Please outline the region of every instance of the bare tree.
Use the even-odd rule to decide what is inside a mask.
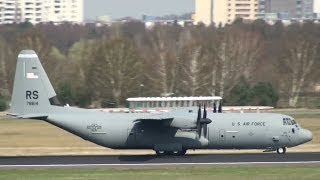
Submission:
[[[94,51],[95,51],[98,44],[97,40],[93,39],[81,39],[81,40],[73,44],[73,46],[69,49],[67,57],[69,62],[70,60],[73,65],[74,69],[77,69],[79,78],[81,81],[85,81],[85,80],[89,71],[90,65],[92,63],[92,59],[94,55]]]
[[[9,86],[8,67],[7,61],[6,59],[8,58],[7,53],[9,50],[6,46],[5,40],[1,38],[0,39],[0,96],[8,97],[10,93],[9,90]]]
[[[223,97],[226,91],[228,92],[234,87],[241,77],[243,77],[247,80],[250,80],[256,66],[256,63],[260,56],[263,48],[263,41],[260,35],[256,33],[244,30],[234,26],[228,26],[219,30],[218,33],[219,38],[215,46],[216,58],[218,69],[214,70],[213,72],[217,71],[219,75],[218,74],[219,90],[219,95]]]
[[[283,45],[283,51],[279,64],[278,68],[282,70],[281,78],[281,82],[283,91],[287,92],[288,96],[288,105],[291,107],[296,107],[300,94],[302,91],[304,86],[311,82],[306,80],[307,76],[312,73],[314,69],[313,67],[316,62],[319,58],[319,50],[320,44],[319,37],[312,35],[312,28],[311,31],[297,25],[292,25],[294,26],[289,27],[289,31],[284,35],[282,39]]]
[[[189,94],[187,95],[195,96],[196,95],[196,91],[200,88],[199,76],[201,64],[199,61],[200,59],[201,48],[200,44],[196,42],[195,38],[192,35],[190,29],[185,29],[181,34],[180,39],[182,46],[183,46],[179,55],[179,60],[180,58],[179,64],[182,68],[182,73],[180,82],[176,82],[181,84],[183,88],[178,91],[186,92]]]
[[[34,28],[30,30],[17,36],[14,43],[14,47],[16,51],[16,54],[23,49],[31,49],[35,50],[39,57],[41,61],[43,61],[45,67],[49,62],[47,60],[48,54],[50,53],[52,46],[51,44],[46,37],[43,32],[42,32],[37,29]]]
[[[225,93],[226,85],[227,82],[230,87],[233,82],[233,79],[238,79],[234,76],[238,76],[239,72],[236,70],[239,69],[239,65],[237,57],[238,51],[237,53],[240,43],[241,42],[237,39],[238,37],[235,33],[231,27],[227,27],[224,29],[220,29],[218,42],[215,47],[216,56],[218,68],[219,75],[219,96],[223,97]]]
[[[108,98],[115,101],[118,105],[123,103],[126,97],[130,96],[135,89],[139,88],[141,72],[142,62],[138,54],[131,41],[127,39],[121,38],[113,39],[103,38],[96,48],[93,58],[94,58],[92,62],[88,80],[90,81],[91,88],[94,95],[95,99],[100,101],[104,98]]]
[[[150,41],[151,49],[150,47],[152,61],[148,61],[153,64],[154,71],[148,74],[148,79],[158,86],[162,95],[170,94],[171,93],[175,93],[175,86],[177,82],[177,72],[179,57],[179,50],[181,45],[179,42],[179,37],[180,29],[177,27],[161,26],[157,26],[150,34]],[[150,58],[149,56],[144,58]]]
[[[189,95],[193,96],[198,95],[204,95],[211,94],[210,87],[210,83],[212,77],[209,72],[211,68],[215,70],[214,64],[210,62],[213,53],[211,48],[211,44],[215,42],[212,39],[213,34],[208,34],[212,32],[207,28],[198,27],[196,28],[185,28],[181,34],[180,41],[183,45],[180,54],[180,59],[179,64],[182,68],[182,73],[179,77],[180,81],[178,82],[182,83],[182,87],[180,91],[185,92]]]

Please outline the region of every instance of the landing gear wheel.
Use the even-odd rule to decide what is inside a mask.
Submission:
[[[155,151],[158,156],[165,156],[174,155],[174,152],[172,151]]]
[[[162,156],[166,155],[165,151],[155,151],[157,155],[158,156]]]
[[[277,148],[277,153],[280,154],[285,154],[286,152],[286,147],[281,147],[283,148]]]
[[[187,150],[184,150],[180,151],[155,151],[158,156],[181,156],[185,155]]]

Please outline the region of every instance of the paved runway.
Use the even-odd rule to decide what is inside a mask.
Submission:
[[[209,154],[178,156],[166,156],[158,157],[154,155],[123,155],[117,156],[113,155],[73,156],[44,156],[22,157],[0,157],[0,167],[60,167],[60,166],[64,167],[102,166],[158,166],[183,165],[226,165],[235,164],[233,165],[242,164],[316,164],[320,165],[320,152],[318,153],[289,153],[282,155],[274,153],[244,154]]]

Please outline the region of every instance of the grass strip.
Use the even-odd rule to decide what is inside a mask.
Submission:
[[[51,168],[25,169],[0,169],[0,179],[39,179],[43,180],[48,179],[123,179],[127,180],[136,179],[142,180],[147,179],[157,180],[164,179],[168,180],[171,179],[179,179],[183,180],[194,179],[210,179],[214,178],[221,179],[291,179],[319,179],[320,175],[320,165],[308,165],[304,166],[300,165],[289,166],[276,166],[230,166],[218,167],[214,166],[208,167],[176,167],[153,169],[146,168],[138,169],[131,169],[121,168],[117,169],[109,168]]]

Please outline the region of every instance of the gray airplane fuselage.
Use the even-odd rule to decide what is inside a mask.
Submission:
[[[309,141],[313,138],[311,132],[302,128],[297,124],[283,125],[283,119],[294,119],[286,115],[270,113],[208,113],[208,117],[213,122],[207,125],[208,133],[207,138],[200,137],[195,129],[176,128],[167,125],[163,125],[163,121],[141,122],[136,120],[151,115],[147,113],[108,113],[64,107],[62,113],[55,109],[55,113],[49,115],[46,121],[96,144],[115,149],[153,149],[157,146],[175,149],[175,147],[187,149],[274,149],[282,147],[292,147]],[[186,108],[185,113],[180,111],[178,116],[181,117],[185,116],[185,119],[192,117],[196,120],[197,113],[190,113]],[[179,118],[173,120],[179,121]]]

